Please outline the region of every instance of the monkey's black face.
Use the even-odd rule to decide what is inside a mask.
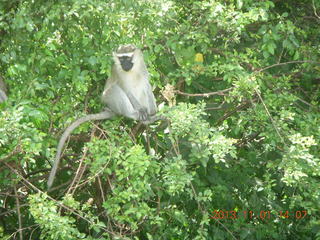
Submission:
[[[126,56],[123,56],[119,57],[119,59],[121,66],[124,71],[128,71],[132,69],[133,66],[132,57]]]

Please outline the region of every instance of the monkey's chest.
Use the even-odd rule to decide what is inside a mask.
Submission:
[[[146,96],[145,97],[145,92],[147,88],[146,81],[144,81],[141,77],[135,76],[129,76],[131,75],[127,76],[123,79],[121,86],[126,92],[130,92],[136,99],[140,104],[144,106],[146,104],[144,104]]]

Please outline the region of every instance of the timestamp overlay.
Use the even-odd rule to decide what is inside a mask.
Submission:
[[[223,219],[230,220],[243,219],[252,220],[256,219],[261,220],[272,220],[276,218],[285,220],[286,219],[293,219],[297,220],[304,219],[309,216],[307,210],[299,210],[293,211],[285,210],[281,211],[259,210],[261,211],[245,210],[237,210],[239,211],[231,210],[214,210],[210,212],[210,218],[213,219],[217,219],[221,220]]]

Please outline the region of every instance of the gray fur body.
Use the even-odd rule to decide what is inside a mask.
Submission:
[[[101,98],[103,103],[104,103],[114,112],[119,115],[121,115],[137,120],[145,121],[151,116],[156,114],[156,104],[155,99],[149,80],[149,75],[143,59],[142,53],[140,49],[135,48],[132,59],[133,65],[132,69],[129,71],[124,71],[121,67],[119,60],[116,54],[114,54],[114,60],[115,64],[113,65],[110,78],[107,80],[105,88]]]

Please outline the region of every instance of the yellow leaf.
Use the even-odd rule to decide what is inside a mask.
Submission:
[[[199,53],[198,52],[195,56],[195,62],[202,63],[203,63],[204,59],[203,54]]]

